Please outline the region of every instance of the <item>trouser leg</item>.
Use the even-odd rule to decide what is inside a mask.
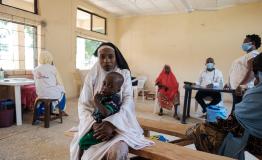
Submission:
[[[202,108],[202,112],[205,113],[206,112],[206,108],[207,106],[204,100],[204,99],[206,96],[205,92],[201,91],[198,91],[195,97],[196,101],[199,103]]]
[[[217,92],[212,92],[211,91],[210,96],[212,99],[210,103],[207,105],[216,105],[221,102],[221,93]]]

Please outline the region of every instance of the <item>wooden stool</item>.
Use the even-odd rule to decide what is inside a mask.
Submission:
[[[59,106],[58,108],[59,110],[59,114],[56,114],[52,112],[52,102],[59,102],[58,99],[45,99],[37,98],[34,105],[34,112],[32,124],[33,125],[35,124],[36,120],[39,120],[44,121],[44,126],[45,128],[49,128],[49,124],[50,120],[60,119],[62,124],[63,120],[62,119],[62,111]],[[39,103],[43,103],[45,108],[44,113],[44,118],[41,117],[37,117],[37,106]],[[55,116],[52,116],[53,115]]]
[[[147,100],[150,99],[155,100],[155,93],[153,92],[148,92],[145,96],[146,101]]]

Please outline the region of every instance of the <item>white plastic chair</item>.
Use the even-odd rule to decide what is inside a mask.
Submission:
[[[137,86],[133,86],[134,95],[134,99],[137,100],[138,94],[141,90],[142,94],[142,99],[144,102],[145,96],[145,88],[144,90],[145,83],[147,79],[147,77],[145,76],[140,76],[135,79],[135,80],[139,81],[138,82]]]

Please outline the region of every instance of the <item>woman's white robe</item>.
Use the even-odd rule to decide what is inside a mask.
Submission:
[[[121,140],[127,143],[130,148],[136,149],[140,149],[147,146],[153,145],[153,142],[146,139],[143,135],[143,131],[137,121],[135,113],[135,107],[133,99],[133,92],[132,88],[130,72],[125,69],[121,70],[117,68],[112,71],[118,72],[122,74],[124,78],[124,84],[122,85],[121,94],[122,103],[121,108],[119,112],[106,118],[102,121],[108,121],[114,125],[118,134],[113,138],[109,141],[100,143],[90,147],[89,149],[85,151],[82,157],[82,160],[97,160],[102,159],[105,154],[109,149],[112,145]],[[78,160],[79,145],[80,138],[84,136],[91,128],[95,121],[92,116],[94,101],[93,103],[93,98],[96,93],[100,91],[105,77],[107,73],[101,67],[99,63],[96,63],[90,71],[85,79],[84,85],[79,99],[78,106],[79,119],[80,121],[78,126],[79,130],[72,141],[70,147],[70,160]]]

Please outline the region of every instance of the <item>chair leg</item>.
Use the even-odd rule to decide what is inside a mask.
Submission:
[[[138,89],[136,88],[134,88],[134,100],[136,101],[138,97]]]
[[[61,121],[62,124],[63,122],[62,115],[62,111],[59,106],[59,117]]]
[[[143,103],[145,99],[145,93],[143,89],[142,91],[142,99]]]
[[[34,111],[33,116],[32,125],[34,125],[37,119],[37,106],[38,102],[37,99],[34,105]]]
[[[48,102],[45,101],[44,103],[45,107],[45,111],[44,122],[44,126],[45,128],[49,128],[50,118],[51,114],[50,116],[50,111],[52,110],[50,110],[52,106],[51,107],[52,103],[50,101]]]

